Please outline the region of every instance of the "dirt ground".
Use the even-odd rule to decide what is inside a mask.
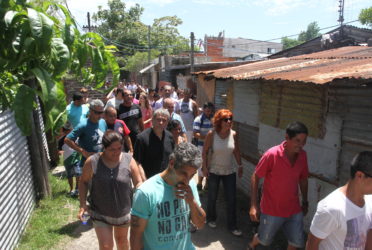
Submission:
[[[247,245],[254,233],[255,227],[250,221],[248,213],[249,205],[249,201],[247,197],[238,192],[237,212],[238,222],[238,227],[242,230],[243,234],[240,238],[232,235],[227,228],[225,204],[222,183],[220,186],[219,197],[217,203],[218,216],[217,223],[217,228],[212,229],[207,225],[202,229],[192,234],[192,241],[197,249],[202,249],[217,250],[221,249],[232,250],[236,250],[247,249]],[[73,224],[78,223],[78,226],[72,235],[72,240],[63,243],[58,246],[57,249],[64,250],[94,250],[99,249],[97,237],[90,221],[89,221],[87,225],[83,225],[76,219]],[[280,235],[279,235],[273,244],[270,249],[275,250],[286,249],[286,244]],[[207,198],[207,193],[203,193],[200,198],[204,209],[206,208]]]

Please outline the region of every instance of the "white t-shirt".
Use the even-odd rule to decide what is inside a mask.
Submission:
[[[105,110],[109,107],[115,107],[113,108],[118,109],[120,104],[123,103],[123,100],[119,100],[115,98],[112,98],[108,100],[105,106]]]
[[[338,188],[325,198],[319,202],[316,213],[312,221],[310,229],[311,233],[318,238],[323,239],[319,246],[319,250],[364,250],[365,247],[368,230],[372,228],[372,195],[365,195],[365,203],[364,207],[360,207],[351,202]]]

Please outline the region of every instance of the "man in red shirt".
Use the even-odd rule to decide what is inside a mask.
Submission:
[[[115,131],[122,135],[124,139],[125,147],[126,151],[128,151],[133,154],[133,146],[130,137],[129,138],[130,131],[126,125],[124,121],[117,119],[117,112],[115,108],[110,106],[105,109],[105,116],[104,116],[108,129],[110,129]]]
[[[286,129],[285,141],[278,145],[267,150],[260,160],[251,179],[251,200],[250,217],[252,221],[260,222],[258,233],[254,235],[253,241],[248,246],[252,249],[259,244],[262,248],[270,246],[274,238],[277,231],[282,227],[288,241],[288,250],[304,247],[303,217],[307,212],[308,202],[307,198],[308,182],[308,170],[307,157],[306,153],[303,149],[308,135],[308,130],[306,126],[299,122],[293,122],[288,125]],[[258,184],[260,178],[264,178],[263,191],[262,199],[260,204],[261,212],[259,209],[257,199]],[[302,198],[302,207],[300,204],[298,192],[298,187],[300,187]]]

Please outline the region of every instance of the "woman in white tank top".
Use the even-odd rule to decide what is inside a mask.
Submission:
[[[208,176],[208,193],[207,216],[208,225],[213,228],[217,226],[216,222],[217,218],[216,209],[216,203],[218,195],[219,184],[221,180],[223,183],[226,202],[228,228],[234,236],[241,236],[242,232],[237,228],[236,207],[236,169],[233,163],[233,158],[235,158],[238,168],[238,175],[240,179],[242,177],[243,171],[237,136],[236,132],[232,128],[233,113],[227,109],[221,109],[214,114],[213,122],[214,130],[209,132],[206,137],[203,150],[203,166],[202,168],[204,176]]]

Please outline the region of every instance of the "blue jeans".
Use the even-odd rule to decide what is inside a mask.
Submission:
[[[217,217],[216,210],[216,203],[218,195],[219,186],[220,180],[222,180],[224,188],[227,211],[227,221],[229,230],[233,230],[237,229],[236,222],[236,173],[228,175],[218,175],[210,173],[208,180],[208,193],[207,216],[207,220],[208,222],[212,221],[216,221]]]
[[[287,218],[283,217],[272,216],[265,214],[261,214],[260,219],[260,223],[258,231],[258,238],[261,245],[265,246],[269,246],[272,242],[278,230],[282,228],[288,240],[288,244],[293,246],[297,248],[301,248],[304,247],[303,219],[303,214],[302,215],[302,211]]]

